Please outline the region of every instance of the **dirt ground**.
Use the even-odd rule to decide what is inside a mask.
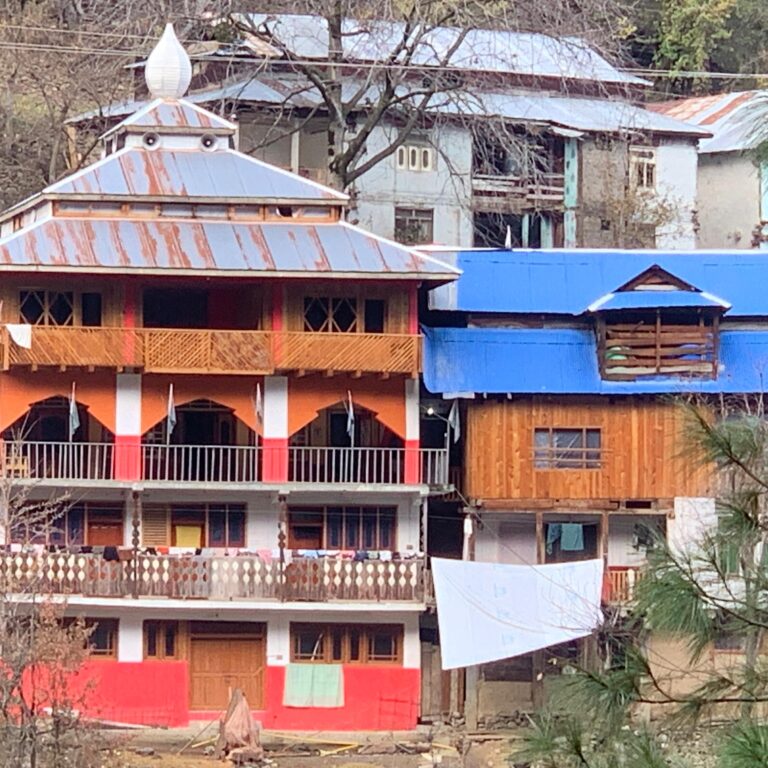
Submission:
[[[439,730],[425,729],[410,733],[342,734],[307,733],[303,734],[286,734],[262,733],[262,741],[266,750],[267,765],[271,768],[434,768],[509,768],[515,735],[495,735],[470,741],[448,728]],[[180,751],[185,745],[197,743],[215,735],[215,726],[194,739],[201,729],[200,725],[189,729],[118,732],[111,734],[115,749],[116,764],[124,768],[215,768],[230,765],[204,753],[205,745]],[[427,742],[433,745],[427,753],[408,754]],[[152,749],[152,755],[136,754],[143,749]],[[373,754],[360,754],[361,749]]]

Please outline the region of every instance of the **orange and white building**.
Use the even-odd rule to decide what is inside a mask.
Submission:
[[[419,714],[419,616],[425,605],[423,518],[428,495],[448,485],[448,449],[420,446],[418,291],[456,278],[456,269],[345,223],[346,196],[237,152],[237,126],[183,100],[190,64],[170,29],[146,66],[153,101],[105,135],[102,159],[0,215],[0,427],[3,437],[0,466],[6,481],[42,499],[68,494],[53,525],[33,530],[19,524],[6,531],[2,567],[54,594],[67,596],[67,611],[96,623],[89,671],[97,680],[91,713],[110,720],[175,725],[225,709],[231,689],[241,687],[265,728],[398,729],[414,726]]]

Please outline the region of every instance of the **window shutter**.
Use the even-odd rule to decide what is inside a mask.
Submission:
[[[142,542],[143,546],[167,546],[170,542],[168,511],[163,508],[150,508],[143,508],[142,521]]]

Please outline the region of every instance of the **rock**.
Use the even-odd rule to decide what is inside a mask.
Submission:
[[[155,749],[151,747],[138,747],[133,749],[134,754],[145,757],[154,756],[155,754]]]

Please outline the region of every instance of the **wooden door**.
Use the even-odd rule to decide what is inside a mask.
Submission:
[[[263,636],[212,636],[192,637],[190,643],[190,710],[226,710],[232,690],[236,688],[242,689],[252,710],[263,708],[264,692],[265,652]]]
[[[124,538],[123,533],[123,524],[121,520],[114,520],[104,517],[88,516],[86,541],[89,545],[96,546],[122,546]]]

